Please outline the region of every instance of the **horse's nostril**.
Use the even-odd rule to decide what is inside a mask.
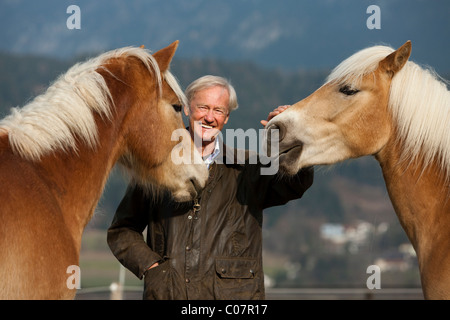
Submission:
[[[275,156],[278,154],[279,150],[279,145],[280,141],[284,138],[285,132],[286,131],[284,125],[283,125],[279,123],[272,123],[267,129],[266,141],[267,155],[271,157]]]
[[[278,139],[276,140],[280,141],[284,138],[286,130],[285,129],[284,125],[280,123],[273,123],[267,128],[268,132],[267,136],[267,140],[269,143],[274,139]]]

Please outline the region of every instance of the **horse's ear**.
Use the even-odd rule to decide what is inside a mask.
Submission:
[[[173,57],[180,41],[177,40],[170,45],[154,53],[153,56],[156,60],[159,66],[161,72],[163,72],[169,69],[170,63]]]
[[[395,73],[399,71],[406,63],[411,53],[411,41],[408,41],[395,51],[390,54],[380,62],[379,66],[391,77],[393,77]]]

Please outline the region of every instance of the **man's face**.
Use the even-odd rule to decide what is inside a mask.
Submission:
[[[188,113],[188,109],[185,107],[185,113],[189,118],[189,122],[191,133],[194,133],[197,137],[201,137],[203,144],[208,144],[208,142],[213,141],[215,136],[219,133],[227,122],[229,117],[228,102],[229,104],[229,94],[227,90],[220,86],[215,86],[196,92],[190,103],[190,113]]]

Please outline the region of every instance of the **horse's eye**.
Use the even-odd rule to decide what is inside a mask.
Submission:
[[[360,91],[361,90],[356,89],[352,89],[350,86],[346,85],[342,87],[338,90],[342,93],[349,96],[354,95]]]
[[[182,106],[178,104],[173,104],[172,106],[176,112],[181,112],[182,110]]]

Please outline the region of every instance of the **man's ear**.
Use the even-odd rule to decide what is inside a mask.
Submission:
[[[410,56],[411,52],[411,41],[408,41],[395,51],[390,54],[379,63],[379,67],[385,72],[392,78],[397,72],[403,68]]]
[[[187,116],[189,116],[190,112],[190,110],[189,106],[185,105],[184,106],[184,114]]]

